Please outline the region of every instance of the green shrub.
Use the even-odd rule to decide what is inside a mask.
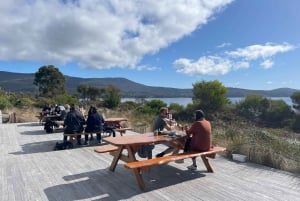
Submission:
[[[33,106],[35,102],[33,100],[29,98],[21,98],[17,99],[17,100],[15,104],[15,107],[20,108],[29,108]]]
[[[12,107],[12,105],[7,97],[3,96],[0,96],[0,108],[1,110],[6,109]]]

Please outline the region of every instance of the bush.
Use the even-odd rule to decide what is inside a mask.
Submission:
[[[10,102],[7,97],[3,96],[0,96],[0,108],[1,110],[6,109],[12,107],[11,103]]]
[[[33,100],[29,98],[21,98],[17,99],[17,100],[15,104],[15,107],[20,108],[29,108],[33,106],[35,102]]]

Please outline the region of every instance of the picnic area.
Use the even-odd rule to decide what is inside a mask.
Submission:
[[[135,176],[132,170],[124,167],[124,162],[120,161],[113,172],[109,170],[113,157],[108,153],[98,153],[93,150],[99,146],[105,146],[105,144],[75,147],[71,149],[53,151],[56,142],[62,142],[63,132],[46,133],[38,121],[37,122],[23,123],[0,124],[0,145],[1,149],[0,158],[0,201],[16,200],[20,201],[45,200],[57,201],[70,200],[101,200],[105,201],[114,200],[229,200],[299,200],[300,194],[300,175],[278,170],[249,162],[242,163],[234,161],[217,154],[216,158],[209,160],[215,173],[208,173],[199,156],[197,160],[198,166],[197,172],[189,170],[185,167],[191,164],[191,159],[185,159],[183,163],[179,164],[172,162],[151,167],[149,172],[143,172],[143,178],[146,188],[142,190],[138,188]],[[154,155],[165,149],[165,145],[157,144],[153,150]],[[133,131],[127,130],[125,135],[134,135]]]

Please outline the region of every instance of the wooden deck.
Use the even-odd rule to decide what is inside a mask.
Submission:
[[[104,201],[115,200],[202,200],[216,201],[267,200],[300,200],[300,175],[293,174],[250,163],[237,163],[219,156],[210,161],[216,173],[207,173],[205,168],[200,158],[198,159],[198,171],[192,172],[185,168],[191,164],[191,160],[187,160],[182,164],[171,163],[151,168],[150,172],[143,175],[147,190],[143,193],[138,187],[132,170],[125,168],[123,162],[119,164],[114,173],[108,170],[112,157],[109,153],[100,154],[93,151],[96,146],[78,147],[70,150],[52,151],[55,143],[62,140],[62,132],[47,134],[38,122],[33,123],[13,124],[0,124],[0,201],[19,201],[48,200],[53,201],[98,200]],[[162,145],[156,145],[153,155],[166,148]],[[129,130],[125,135],[133,133]]]

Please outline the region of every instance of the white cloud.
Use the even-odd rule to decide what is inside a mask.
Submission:
[[[210,56],[205,56],[201,57],[196,61],[191,60],[186,58],[182,58],[175,60],[173,64],[174,64],[177,69],[177,72],[184,73],[184,74],[221,75],[228,73],[233,70],[237,70],[243,68],[249,68],[251,64],[250,62],[255,60],[262,59],[264,60],[260,64],[263,68],[267,69],[272,67],[275,63],[269,58],[274,56],[279,53],[282,53],[293,50],[297,47],[292,45],[285,43],[281,45],[273,45],[269,43],[264,44],[266,45],[254,45],[248,46],[244,48],[239,48],[234,51],[225,51],[224,55]]]
[[[234,65],[230,60],[215,56],[209,56],[207,57],[201,57],[196,61],[195,62],[191,60],[183,58],[174,61],[174,65],[176,66],[177,70],[177,72],[191,75],[195,74],[199,74],[206,75],[204,74],[213,75],[225,74],[227,73],[232,69]]]
[[[243,48],[238,48],[237,50],[229,52],[226,52],[226,54],[232,57],[237,57],[242,58],[246,60],[255,60],[261,58],[263,59],[271,57],[279,53],[283,53],[294,49],[295,47],[289,44],[275,45],[273,45],[269,43],[268,43],[264,45],[253,45]]]
[[[274,83],[271,81],[267,81],[266,84],[268,85],[272,85]]]
[[[23,1],[11,0],[9,1],[0,1],[0,23],[1,27],[0,34],[0,60],[7,61],[39,61],[53,63],[61,63],[76,62],[85,67],[103,68],[120,67],[134,68],[144,55],[154,53],[189,34],[209,20],[214,14],[234,0],[179,0],[175,1],[169,0],[154,1],[150,0],[129,0],[125,1],[119,0],[53,0],[49,1],[41,0]]]
[[[231,45],[231,43],[223,43],[219,45],[218,44],[217,48],[223,48]]]
[[[268,59],[266,60],[265,60],[261,63],[261,67],[262,66],[266,69],[268,69],[272,67],[274,63],[272,60]]]

